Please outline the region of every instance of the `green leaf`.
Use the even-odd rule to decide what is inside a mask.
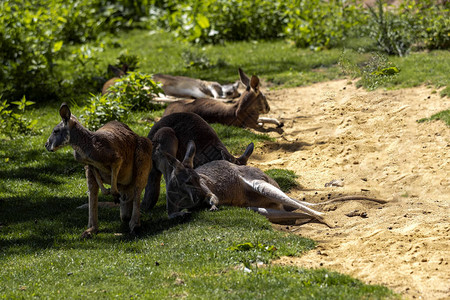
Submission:
[[[53,45],[53,51],[54,53],[60,51],[61,47],[62,49],[63,42],[62,40],[57,42]]]
[[[201,29],[205,29],[209,27],[210,27],[210,25],[209,21],[207,17],[203,15],[197,15],[196,20],[197,24],[199,25]]]

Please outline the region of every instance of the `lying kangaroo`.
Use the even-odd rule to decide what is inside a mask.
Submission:
[[[176,76],[160,74],[156,74],[152,76],[154,81],[162,83],[162,88],[167,96],[171,96],[181,98],[209,98],[211,97],[215,99],[231,99],[239,97],[241,95],[238,91],[239,81],[234,82],[236,83],[222,85],[217,82],[205,81],[198,79],[181,76]]]
[[[192,113],[175,113],[168,116],[164,117],[153,126],[147,137],[152,140],[154,148],[159,147],[164,151],[180,159],[184,158],[189,140],[195,141],[198,149],[197,153],[192,158],[192,164],[196,167],[215,160],[226,160],[233,164],[245,165],[253,150],[253,142],[248,146],[243,155],[237,158],[230,154],[223,143],[220,140],[213,128],[200,117]],[[150,173],[141,207],[145,211],[149,211],[156,203],[158,199],[160,190],[160,182],[164,167],[158,157],[153,156],[153,167]],[[171,214],[174,209],[168,200],[168,213]]]
[[[300,219],[304,221],[317,220],[328,225],[324,217],[324,213],[315,210],[311,208],[314,204],[291,198],[281,191],[277,183],[258,168],[247,166],[236,165],[224,160],[210,162],[194,169],[192,159],[195,154],[195,144],[191,141],[188,145],[186,154],[182,163],[169,153],[165,152],[159,147],[155,148],[153,157],[157,159],[162,166],[165,173],[166,183],[172,206],[179,208],[179,213],[174,215],[184,214],[183,209],[190,209],[206,203],[213,210],[217,209],[217,205],[229,205],[243,207],[248,207],[264,215],[273,222],[282,222]],[[383,203],[387,201],[359,196],[332,199],[325,203],[350,200],[369,200]],[[293,212],[293,210],[300,210],[304,213]]]
[[[88,228],[81,237],[87,237],[98,231],[98,191],[100,186],[103,194],[111,194],[120,201],[120,216],[123,221],[128,221],[131,232],[140,226],[140,214],[139,207],[141,194],[146,184],[152,164],[151,156],[152,150],[151,141],[147,138],[138,136],[125,124],[115,121],[109,122],[95,132],[90,131],[81,125],[77,119],[72,115],[67,104],[63,102],[59,111],[62,120],[53,130],[45,145],[47,150],[53,152],[64,146],[69,145],[74,149],[74,156],[76,160],[85,165],[86,175],[89,194],[89,217]],[[104,188],[103,182],[112,185],[110,190]]]
[[[270,112],[270,107],[265,96],[260,90],[260,82],[258,76],[252,76],[250,80],[247,75],[239,68],[239,74],[241,82],[247,88],[236,102],[231,104],[219,102],[212,99],[203,98],[192,100],[182,100],[174,102],[168,105],[163,115],[164,116],[177,112],[192,112],[197,114],[209,123],[218,123],[240,127],[244,127],[257,128],[261,126],[265,123],[271,123],[281,127],[284,125],[276,119],[259,117],[260,114],[264,114]]]

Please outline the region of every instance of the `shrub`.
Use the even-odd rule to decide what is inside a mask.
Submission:
[[[155,104],[151,101],[159,94],[165,94],[160,86],[160,85],[153,81],[152,76],[136,72],[129,72],[127,75],[117,80],[115,84],[109,88],[110,93],[110,97],[114,97],[118,101],[124,104],[132,110],[150,110],[156,108],[161,108],[161,105]]]
[[[450,19],[448,18],[450,4],[446,0],[441,5],[429,0],[423,1],[410,0],[402,2],[398,8],[394,8],[388,9],[382,0],[377,0],[376,4],[376,8],[368,7],[371,16],[368,28],[370,36],[376,40],[380,49],[386,53],[401,56],[405,56],[414,47],[418,48],[437,49],[446,49],[450,47]]]
[[[282,35],[285,22],[285,15],[286,7],[283,1],[256,0],[252,1],[246,0],[204,0],[200,1],[192,0],[187,1],[179,1],[174,7],[174,11],[169,15],[165,16],[168,26],[179,36],[196,43],[218,43],[226,41],[268,39],[278,38]]]
[[[368,60],[359,66],[354,62],[351,59],[353,52],[346,50],[342,54],[339,60],[339,65],[343,73],[354,78],[361,77],[356,86],[362,86],[369,90],[373,90],[386,83],[394,79],[400,71],[391,61],[389,61],[387,56],[381,53],[372,53]]]
[[[33,129],[38,120],[33,120],[27,119],[24,115],[27,107],[34,104],[34,102],[26,100],[25,95],[21,101],[14,101],[10,103],[15,105],[17,109],[12,109],[10,104],[5,100],[0,102],[0,128],[3,134],[7,136],[12,139],[16,134],[28,134],[33,133]],[[1,101],[1,95],[0,98]]]
[[[365,15],[361,13],[362,7],[353,0],[348,4],[343,1],[328,1],[328,2],[317,0],[297,0],[289,2],[287,14],[288,19],[286,27],[284,29],[286,37],[294,41],[297,46],[304,48],[309,47],[316,50],[320,50],[324,48],[330,48],[338,45],[353,32],[354,35],[358,25],[365,22]]]
[[[80,117],[85,124],[85,126],[91,130],[96,130],[107,123],[107,122],[115,120],[123,122],[127,119],[129,112],[129,105],[120,102],[120,99],[116,99],[109,94],[103,95],[91,95],[91,97],[88,101],[88,104],[83,108],[83,112]]]

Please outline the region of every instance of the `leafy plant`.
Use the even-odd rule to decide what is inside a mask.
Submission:
[[[109,97],[114,97],[118,102],[126,104],[131,110],[149,110],[162,107],[161,105],[152,103],[152,100],[159,94],[165,94],[160,86],[161,85],[152,80],[152,76],[136,72],[129,72],[127,75],[117,80],[113,87],[109,88],[110,92]]]
[[[309,47],[315,50],[334,47],[340,44],[353,32],[354,35],[359,25],[365,22],[365,14],[361,13],[361,5],[354,1],[332,1],[326,2],[318,0],[309,1],[303,0],[295,0],[293,1],[288,1],[287,20],[284,30],[285,36],[295,42],[296,46],[303,48]]]
[[[111,94],[106,94],[104,95],[91,95],[91,97],[88,101],[88,104],[83,108],[83,112],[80,117],[84,122],[86,127],[92,130],[96,130],[107,123],[107,122],[115,120],[123,122],[127,119],[129,112],[129,104],[123,103],[118,99],[114,98]]]
[[[186,39],[191,42],[200,43],[220,43],[233,40],[246,40],[269,39],[277,38],[282,35],[285,22],[285,15],[286,7],[283,1],[279,1],[257,0],[253,1],[243,0],[221,0],[217,1],[209,0],[195,1],[197,0],[177,1],[173,12],[165,17],[170,28],[179,36]]]
[[[33,132],[33,129],[37,122],[37,120],[31,120],[25,117],[25,111],[27,107],[32,105],[36,103],[31,101],[27,101],[25,95],[20,101],[14,101],[10,103],[18,106],[14,109],[10,108],[10,104],[5,100],[0,102],[0,128],[3,134],[7,135],[11,139],[17,134],[29,134]],[[0,98],[1,101],[1,95]]]
[[[357,86],[362,86],[369,90],[373,90],[386,83],[393,80],[398,76],[400,69],[388,60],[387,56],[381,53],[372,53],[367,61],[362,62],[359,65],[353,61],[351,57],[354,53],[351,51],[343,51],[343,52],[339,60],[339,65],[343,73],[354,78],[360,77],[360,79],[357,83]]]
[[[371,17],[369,27],[373,30],[370,30],[370,34],[377,42],[380,48],[381,49],[388,54],[392,54],[401,56],[405,56],[409,52],[414,40],[414,30],[411,23],[406,18],[387,10],[385,5],[382,0],[377,0],[376,3],[377,8],[376,9],[370,6],[368,8]]]

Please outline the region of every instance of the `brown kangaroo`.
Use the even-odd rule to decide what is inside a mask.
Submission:
[[[108,73],[110,73],[114,74],[114,77],[111,78],[105,82],[102,88],[102,95],[103,95],[109,92],[108,89],[115,84],[115,82],[123,76],[128,72],[128,65],[124,64],[122,67],[122,69],[120,69],[112,65],[108,65]]]
[[[204,98],[192,100],[179,100],[168,105],[163,115],[164,116],[177,112],[189,112],[196,113],[209,123],[218,123],[240,127],[258,128],[264,123],[270,123],[275,124],[279,127],[283,127],[283,123],[275,119],[258,117],[262,114],[269,113],[270,107],[265,96],[260,89],[260,82],[258,76],[252,76],[250,80],[247,75],[239,68],[239,74],[241,82],[246,88],[237,101],[231,104],[215,101],[214,99]]]
[[[291,198],[281,191],[277,183],[258,168],[248,166],[236,165],[224,160],[211,161],[194,169],[192,159],[195,154],[195,144],[191,141],[188,145],[185,157],[182,163],[169,153],[165,152],[158,146],[154,151],[154,160],[158,160],[166,177],[167,192],[171,197],[172,205],[178,208],[181,215],[183,209],[189,209],[206,204],[210,206],[211,210],[216,210],[218,205],[227,205],[243,207],[247,207],[264,215],[273,222],[286,222],[296,220],[307,222],[314,219],[327,225],[324,213],[315,210],[310,207],[338,201],[357,200],[367,200],[379,203],[386,203],[386,201],[362,196],[351,196],[336,198],[323,203],[313,204]],[[292,211],[299,210],[303,213]]]
[[[198,115],[191,113],[175,113],[168,116],[164,117],[153,126],[147,137],[152,140],[154,150],[158,146],[165,151],[181,160],[185,155],[189,140],[194,140],[197,146],[198,150],[192,158],[192,165],[199,166],[214,160],[226,160],[234,164],[245,165],[253,150],[253,143],[249,144],[243,155],[237,158],[230,154],[223,143],[220,140],[213,128]],[[153,167],[149,175],[147,185],[141,207],[145,211],[149,211],[156,203],[159,197],[161,176],[164,171],[164,167],[158,159],[153,156]],[[173,212],[177,212],[177,209],[171,205],[170,195],[166,193],[169,217]]]
[[[116,121],[109,122],[95,132],[90,131],[81,125],[77,119],[71,113],[67,103],[62,103],[59,112],[62,120],[53,130],[45,145],[47,150],[53,152],[64,146],[69,145],[74,149],[74,156],[76,160],[85,165],[86,175],[89,194],[89,217],[88,228],[81,237],[88,237],[98,231],[98,192],[100,187],[103,194],[112,194],[116,200],[120,200],[120,216],[123,221],[128,221],[131,232],[140,226],[140,197],[146,183],[152,164],[151,156],[152,150],[151,141],[147,138],[139,136],[123,123]],[[110,190],[104,188],[103,182],[112,185]]]

